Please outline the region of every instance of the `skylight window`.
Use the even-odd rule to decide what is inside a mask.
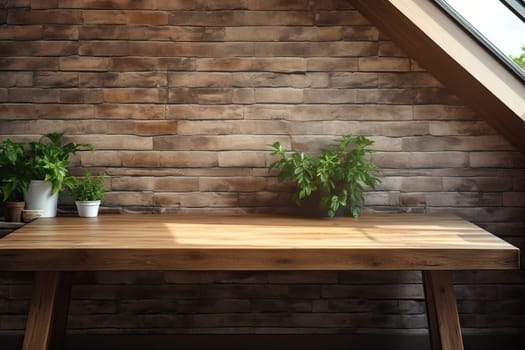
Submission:
[[[525,0],[435,0],[435,2],[445,10],[452,17],[491,51],[496,56],[512,71],[525,81],[525,68],[516,63],[511,57],[518,58],[525,53],[525,34],[525,24],[524,20],[525,10]]]

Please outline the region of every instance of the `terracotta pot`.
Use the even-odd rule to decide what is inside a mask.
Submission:
[[[22,201],[20,202],[6,202],[5,205],[5,220],[8,222],[21,222],[22,215],[22,211],[25,207],[25,203],[26,202]]]

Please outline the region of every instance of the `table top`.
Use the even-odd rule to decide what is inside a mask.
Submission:
[[[365,214],[359,218],[304,218],[270,215],[239,215],[235,216],[146,214],[134,215],[102,215],[96,218],[61,217],[39,219],[0,239],[0,270],[242,270],[345,270],[349,269],[400,270],[513,269],[519,268],[519,249],[475,225],[456,216],[446,215],[404,214]]]

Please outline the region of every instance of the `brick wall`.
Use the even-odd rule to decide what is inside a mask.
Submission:
[[[94,143],[97,153],[82,153],[74,159],[74,173],[106,171],[109,191],[104,202],[105,210],[133,212],[294,212],[289,202],[290,186],[276,182],[275,174],[267,171],[271,143],[279,139],[288,149],[316,151],[342,134],[364,134],[376,140],[374,162],[383,169],[381,187],[367,195],[367,211],[454,212],[523,247],[525,188],[525,159],[497,133],[349,5],[348,1],[171,0],[113,1],[2,0],[0,6],[0,139],[33,140],[45,132],[64,131],[70,141]],[[426,327],[419,273],[324,272],[308,273],[212,273],[158,272],[117,274],[104,272],[77,274],[69,330],[82,333],[194,333],[329,333],[377,331],[423,333]],[[524,274],[464,272],[456,275],[461,320],[467,332],[515,332],[525,325]],[[19,332],[24,326],[31,275],[3,274],[0,278],[0,330]],[[66,209],[71,200],[65,196],[61,201]]]

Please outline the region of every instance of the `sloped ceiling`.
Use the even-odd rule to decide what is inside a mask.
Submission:
[[[522,80],[505,69],[499,61],[486,51],[483,47],[437,7],[431,0],[350,0],[353,6],[383,31],[422,66],[430,72],[453,92],[482,116],[520,151],[525,154],[525,85]]]

